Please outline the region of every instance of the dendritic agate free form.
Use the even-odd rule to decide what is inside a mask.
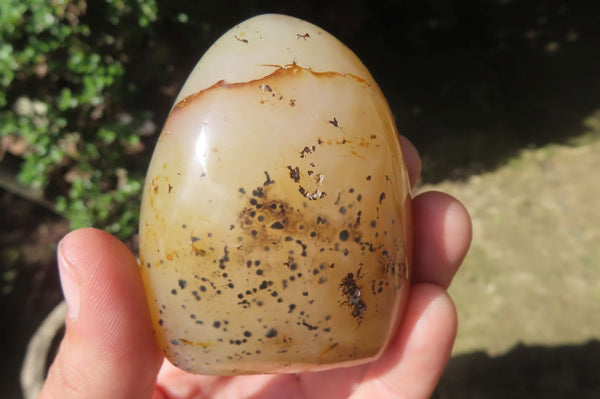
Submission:
[[[263,15],[248,20],[225,33],[203,56],[183,87],[160,135],[147,175],[142,204],[140,231],[140,263],[158,344],[171,362],[192,373],[227,374],[306,371],[353,365],[378,358],[398,324],[407,296],[411,239],[410,198],[408,178],[395,127],[387,102],[367,69],[351,51],[327,32],[305,21],[281,15]]]

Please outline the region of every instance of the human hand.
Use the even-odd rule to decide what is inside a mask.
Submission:
[[[61,282],[68,305],[66,332],[41,394],[40,399],[151,398],[156,399],[221,398],[375,398],[429,398],[449,358],[455,336],[457,323],[456,310],[446,290],[468,250],[471,239],[471,225],[468,213],[456,199],[440,192],[426,192],[413,199],[414,239],[413,277],[407,307],[397,333],[380,359],[367,365],[297,374],[237,376],[233,377],[203,376],[188,374],[165,361],[154,340],[151,320],[136,259],[126,246],[111,235],[96,229],[83,229],[69,233],[59,244],[58,254]],[[403,138],[402,142],[412,186],[420,174],[420,159],[413,145]]]

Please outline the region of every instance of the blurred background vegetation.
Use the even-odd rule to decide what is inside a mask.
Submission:
[[[144,165],[136,155],[143,151],[142,137],[144,133],[154,133],[152,110],[136,100],[146,96],[141,85],[144,81],[136,78],[138,69],[156,75],[163,73],[159,68],[145,68],[140,65],[139,44],[150,39],[153,33],[151,24],[157,21],[157,5],[154,0],[130,2],[116,0],[103,2],[31,0],[27,2],[7,0],[0,7],[0,97],[0,133],[2,140],[2,171],[10,177],[10,167],[15,167],[17,183],[27,186],[34,197],[68,219],[72,227],[98,226],[127,239],[135,231]]]
[[[53,256],[57,241],[70,228],[94,226],[110,231],[135,247],[140,195],[149,156],[172,102],[190,70],[210,44],[234,24],[260,13],[277,12],[301,17],[331,32],[354,50],[372,72],[388,99],[400,129],[420,148],[424,164],[422,185],[462,181],[512,163],[523,149],[532,150],[554,144],[578,146],[600,139],[600,3],[593,0],[305,0],[240,0],[218,1],[152,0],[0,0],[0,176],[1,312],[3,320],[2,343],[14,342],[1,365],[11,396],[17,398],[16,374],[25,342],[40,320],[61,298]]]

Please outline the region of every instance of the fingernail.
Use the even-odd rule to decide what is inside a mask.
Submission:
[[[64,255],[61,243],[59,243],[58,247],[57,256],[59,269],[59,273],[63,294],[68,308],[67,317],[73,320],[78,317],[80,304],[80,297],[79,288],[75,276],[73,268]]]

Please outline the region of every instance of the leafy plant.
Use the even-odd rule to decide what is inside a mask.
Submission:
[[[127,79],[126,69],[131,61],[129,54],[144,40],[152,36],[152,25],[158,16],[156,0],[111,0],[89,2],[85,0],[2,0],[0,4],[0,140],[22,143],[8,150],[21,161],[18,179],[22,184],[43,190],[56,205],[56,210],[68,218],[73,228],[95,225],[125,238],[131,236],[137,227],[138,207],[143,179],[140,168],[133,167],[143,149],[141,135],[153,130],[151,114],[129,105],[137,94],[135,85]]]

